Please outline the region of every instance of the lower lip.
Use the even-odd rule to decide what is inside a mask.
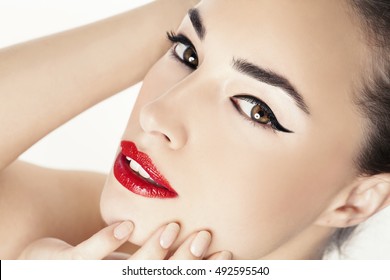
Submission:
[[[132,171],[126,158],[122,153],[119,153],[114,165],[114,174],[119,183],[132,192],[139,195],[150,198],[173,198],[177,196],[177,193],[171,191],[163,187],[160,187],[153,184],[140,177],[139,175]]]

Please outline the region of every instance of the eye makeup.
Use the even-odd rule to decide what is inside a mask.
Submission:
[[[269,128],[274,131],[278,131],[286,133],[292,133],[293,131],[287,129],[280,124],[270,107],[264,102],[255,97],[248,95],[237,95],[230,98],[234,106],[241,115],[247,120],[256,125],[259,125],[264,128]],[[174,44],[170,51],[173,58],[192,70],[196,70],[199,62],[196,50],[192,42],[183,34],[176,34],[172,31],[167,33],[167,38]]]
[[[278,131],[288,133],[292,133],[293,131],[287,129],[280,124],[275,115],[271,109],[267,104],[255,97],[248,95],[236,95],[230,98],[234,106],[238,111],[241,114],[248,120],[257,125],[260,125],[266,128],[270,128],[274,130],[274,131]]]
[[[197,52],[193,44],[187,37],[182,34],[180,34],[176,35],[173,31],[167,33],[167,36],[168,40],[175,44],[171,50],[171,53],[173,57],[181,63],[193,70],[197,69],[199,61],[198,62],[198,57]]]

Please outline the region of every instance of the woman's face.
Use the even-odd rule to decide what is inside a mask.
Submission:
[[[173,38],[174,43],[170,51],[156,63],[146,76],[139,96],[122,139],[134,142],[139,150],[147,154],[178,195],[172,198],[153,198],[134,193],[123,187],[113,172],[109,175],[102,195],[101,208],[104,219],[109,223],[120,220],[130,220],[136,223],[132,241],[140,245],[160,226],[173,221],[179,222],[183,228],[179,240],[198,230],[207,229],[213,234],[213,241],[210,251],[231,250],[236,258],[257,258],[264,257],[304,231],[313,228],[317,218],[323,212],[334,196],[357,176],[353,163],[363,136],[362,122],[353,104],[353,85],[362,73],[362,45],[345,3],[337,0],[309,1],[233,1],[203,1],[197,8],[200,20],[193,11],[183,21]]]

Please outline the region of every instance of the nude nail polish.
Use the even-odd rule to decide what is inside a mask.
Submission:
[[[180,228],[178,224],[174,223],[171,223],[167,225],[163,231],[160,237],[160,244],[162,248],[167,249],[173,244],[177,237],[180,230]]]
[[[205,231],[202,231],[198,233],[192,242],[190,248],[191,253],[196,257],[201,258],[206,252],[210,244],[211,240],[211,235],[209,232]]]
[[[116,227],[115,226],[114,233],[114,237],[119,240],[120,240],[128,236],[132,231],[134,227],[132,223],[129,221],[124,221]]]

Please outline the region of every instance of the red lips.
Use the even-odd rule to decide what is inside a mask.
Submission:
[[[119,183],[132,192],[145,197],[154,198],[173,198],[178,196],[177,192],[171,187],[169,183],[157,169],[148,155],[138,150],[134,142],[127,141],[122,141],[121,146],[122,150],[119,154],[114,165],[114,175],[119,182]],[[150,176],[150,178],[146,179],[129,167],[130,162],[126,157],[130,158],[140,165]]]

